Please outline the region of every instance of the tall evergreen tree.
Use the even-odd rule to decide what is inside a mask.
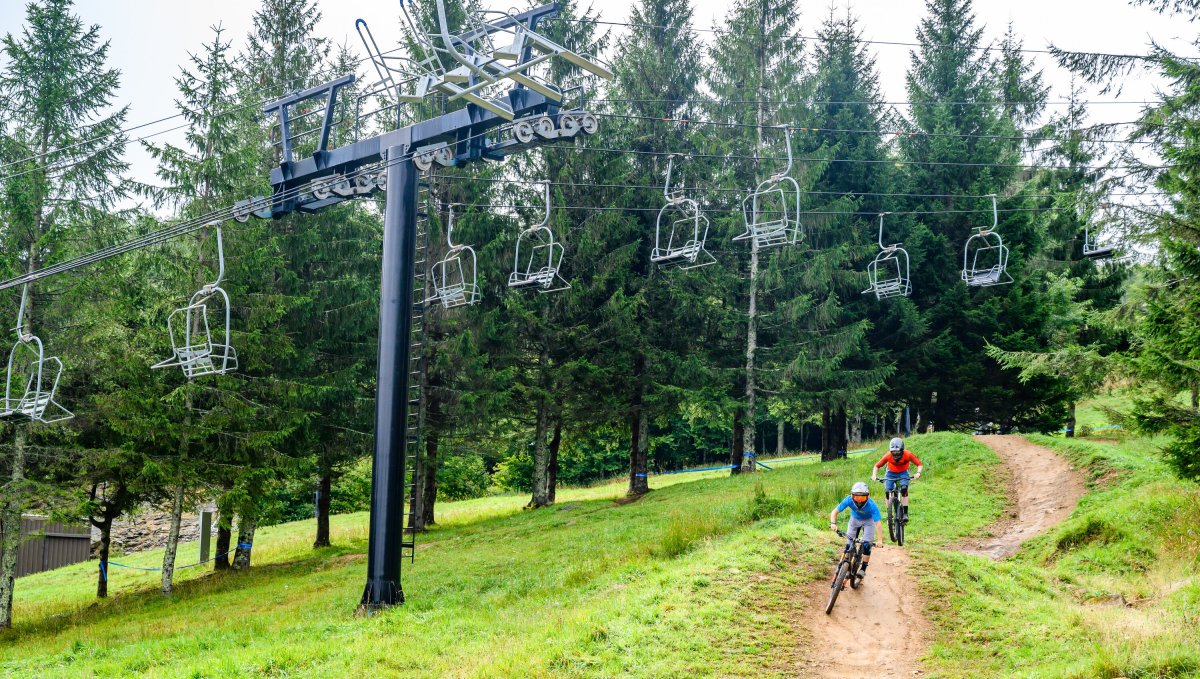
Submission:
[[[99,25],[86,25],[74,12],[70,0],[47,0],[26,5],[26,24],[20,35],[6,34],[1,42],[4,64],[0,76],[0,111],[5,122],[0,140],[0,158],[6,165],[3,194],[5,268],[11,272],[29,272],[68,254],[72,237],[86,242],[90,224],[105,221],[105,211],[122,196],[122,174],[126,167],[121,159],[125,138],[121,129],[127,114],[126,107],[111,110],[120,73],[106,65],[109,44],[101,38]],[[7,528],[0,550],[0,629],[10,626],[20,519],[29,492],[24,449],[32,431],[28,424],[16,425],[0,519]],[[55,317],[54,299],[43,300],[30,293],[23,322],[34,328]]]

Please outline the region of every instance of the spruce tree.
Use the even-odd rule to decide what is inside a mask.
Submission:
[[[126,167],[121,158],[126,138],[121,129],[127,114],[127,108],[111,109],[120,74],[106,65],[109,44],[101,39],[100,26],[85,24],[74,12],[70,0],[47,0],[26,5],[26,24],[19,35],[6,34],[1,42],[4,64],[0,76],[0,110],[4,121],[0,141],[0,160],[4,161],[3,200],[5,268],[13,272],[29,272],[69,254],[72,240],[88,242],[96,234],[89,224],[107,222],[104,212],[123,196],[122,174]],[[7,529],[0,550],[0,628],[10,627],[19,527],[22,509],[30,494],[25,447],[33,431],[29,424],[17,424],[15,430],[0,518]],[[40,328],[66,311],[55,307],[55,298],[42,299],[31,291],[24,320],[32,328]]]

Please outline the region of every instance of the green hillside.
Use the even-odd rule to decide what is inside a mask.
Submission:
[[[363,676],[788,676],[798,660],[822,652],[808,646],[795,612],[811,598],[805,584],[826,576],[839,543],[826,530],[827,511],[854,479],[869,475],[869,456],[831,464],[787,463],[753,477],[729,478],[719,472],[657,477],[651,495],[623,505],[621,484],[563,490],[557,507],[522,512],[523,497],[505,496],[443,505],[437,528],[421,538],[416,560],[403,575],[409,603],[370,619],[353,615],[365,574],[365,515],[336,516],[334,548],[311,551],[312,522],[297,522],[262,531],[251,573],[222,576],[186,570],[175,598],[158,595],[155,574],[114,568],[112,599],[94,602],[94,563],[21,579],[15,630],[0,636],[0,672],[12,676]],[[957,540],[977,533],[1001,514],[1001,498],[987,494],[999,460],[969,436],[941,433],[910,439],[930,471],[916,487],[910,546],[935,634],[924,663],[932,676],[1171,677],[1200,673],[1200,637],[1193,623],[1200,614],[1200,585],[1194,577],[1200,553],[1200,490],[1174,480],[1154,455],[1154,443],[1134,439],[1118,445],[1037,437],[1086,469],[1092,484],[1072,518],[1001,564],[953,551]],[[161,556],[153,551],[120,560],[126,565],[153,567]]]
[[[655,676],[784,674],[786,658],[798,655],[802,636],[787,622],[804,582],[825,576],[839,542],[827,530],[827,513],[855,479],[868,476],[869,461],[860,458],[833,464],[793,464],[751,477],[684,475],[655,478],[657,490],[638,502],[623,506],[613,501],[624,491],[617,485],[561,492],[558,506],[531,512],[520,511],[521,497],[496,498],[445,505],[439,528],[422,537],[415,563],[403,575],[409,603],[370,620],[353,616],[365,573],[365,515],[336,516],[334,548],[311,552],[311,522],[301,522],[264,530],[256,546],[256,565],[249,574],[218,577],[186,570],[176,596],[166,600],[155,591],[155,575],[113,569],[114,598],[93,604],[94,563],[20,580],[16,629],[0,638],[0,671],[19,676],[336,676],[399,673],[422,676]],[[932,470],[913,529],[914,539],[946,542],[990,521],[1000,509],[997,498],[982,497],[962,507],[959,487],[980,488],[993,454],[964,436],[937,434],[912,441]],[[153,567],[160,555],[149,552],[120,562]]]

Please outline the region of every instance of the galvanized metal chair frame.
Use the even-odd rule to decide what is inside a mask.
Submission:
[[[63,369],[63,362],[56,356],[47,357],[42,340],[24,328],[24,316],[28,290],[26,285],[22,290],[22,297],[15,329],[18,339],[10,351],[8,360],[4,401],[0,417],[23,416],[31,420],[48,424],[73,419],[74,414],[57,401],[55,397]],[[22,394],[19,398],[14,396],[14,382],[24,382]],[[20,354],[27,354],[30,358],[21,358]],[[27,372],[21,372],[27,365]]]
[[[793,165],[793,160],[790,128],[783,126],[787,149],[787,164],[784,170],[759,183],[754,190],[743,199],[742,209],[746,232],[734,237],[734,241],[750,240],[760,249],[796,244],[804,235],[800,214],[800,188],[797,181],[790,176]]]
[[[431,268],[431,279],[433,287],[433,295],[426,299],[425,303],[436,302],[446,309],[475,304],[481,299],[477,280],[477,257],[473,247],[466,245],[455,245],[452,240],[455,205],[450,204],[448,210],[446,238],[448,249],[444,257]]]
[[[1082,249],[1083,256],[1093,259],[1106,259],[1112,257],[1117,248],[1110,246],[1101,246],[1090,237],[1090,226],[1085,223],[1085,237]]]
[[[510,120],[514,118],[514,111],[503,103],[483,95],[486,89],[505,79],[560,102],[562,91],[531,74],[531,69],[556,57],[564,59],[573,65],[596,76],[611,80],[612,72],[584,55],[580,55],[546,38],[531,27],[534,20],[525,13],[518,15],[507,12],[469,12],[465,20],[468,30],[458,35],[450,33],[444,0],[436,0],[437,28],[432,32],[423,31],[402,2],[401,9],[415,46],[415,58],[406,60],[413,72],[392,68],[392,72],[403,73],[404,81],[412,83],[408,101],[416,101],[433,90],[448,95],[450,100],[462,99]],[[510,43],[498,48],[495,36],[502,33],[510,37]],[[499,20],[487,21],[481,17],[485,14],[498,16]],[[388,63],[381,59],[375,60],[377,68]],[[367,50],[373,54],[379,51],[373,44]],[[385,83],[395,80],[380,73]]]
[[[658,213],[655,229],[655,243],[650,257],[653,263],[665,266],[676,266],[683,270],[706,266],[717,261],[704,247],[710,223],[696,201],[683,196],[682,190],[672,194],[670,185],[674,158],[673,154],[668,161],[668,167],[663,192],[667,202]],[[667,231],[664,245],[663,231]]]
[[[228,294],[220,285],[225,272],[222,231],[218,225],[215,230],[218,255],[218,274],[215,281],[205,285],[192,295],[187,306],[175,310],[168,316],[168,333],[172,346],[172,356],[151,366],[152,369],[179,367],[189,380],[199,377],[225,374],[235,371],[238,366],[237,353],[231,342],[231,306]],[[214,340],[209,318],[210,304],[213,300],[223,321],[219,329],[219,342]]]
[[[911,292],[911,277],[909,256],[906,250],[898,243],[887,245],[883,244],[883,217],[889,213],[880,213],[878,239],[880,251],[872,262],[868,263],[868,273],[870,285],[862,294],[874,293],[878,300],[900,296],[908,296]]]
[[[1013,279],[1007,271],[1009,250],[997,230],[998,224],[997,195],[991,194],[993,213],[993,223],[991,227],[978,227],[977,232],[971,235],[964,244],[961,278],[969,287],[987,287],[1014,283]]]
[[[570,289],[570,284],[558,274],[565,249],[555,238],[549,226],[550,210],[550,183],[544,182],[545,210],[543,221],[522,231],[518,236],[514,252],[514,267],[508,281],[509,288],[538,288],[542,293]]]

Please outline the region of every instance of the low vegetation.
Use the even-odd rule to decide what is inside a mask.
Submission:
[[[52,676],[298,676],[401,672],[418,676],[753,676],[790,674],[778,660],[795,654],[801,639],[788,621],[803,583],[824,576],[838,543],[827,531],[826,514],[854,480],[868,477],[872,455],[834,463],[777,465],[774,471],[731,478],[719,473],[655,477],[653,492],[633,504],[614,502],[625,494],[621,484],[561,490],[557,507],[522,512],[523,497],[501,496],[442,505],[437,528],[422,536],[415,563],[405,568],[406,605],[367,620],[353,616],[364,578],[366,516],[360,513],[333,517],[333,548],[310,550],[311,520],[263,529],[256,545],[258,566],[244,574],[221,576],[185,569],[173,598],[157,595],[155,575],[114,568],[111,600],[92,603],[94,562],[22,579],[15,629],[0,636],[0,674]],[[938,434],[914,439],[912,448],[929,463],[913,534],[945,544],[992,521],[1000,510],[999,498],[988,494],[987,480],[995,458],[986,448],[962,435]],[[162,555],[151,551],[119,560],[129,566],[154,567]],[[960,506],[963,485],[982,501]],[[194,544],[183,553],[194,559]]]
[[[1089,478],[1088,491],[1069,520],[1027,544],[1015,557],[1000,563],[951,551],[919,549],[923,586],[932,594],[931,607],[939,634],[926,662],[941,677],[1001,676],[1056,677],[1180,677],[1200,674],[1200,581],[1194,576],[1200,563],[1200,531],[1194,518],[1200,514],[1200,491],[1194,483],[1177,480],[1157,454],[1158,441],[1131,438],[1115,443],[1030,435],[1030,441],[1051,447],[1068,458]]]

